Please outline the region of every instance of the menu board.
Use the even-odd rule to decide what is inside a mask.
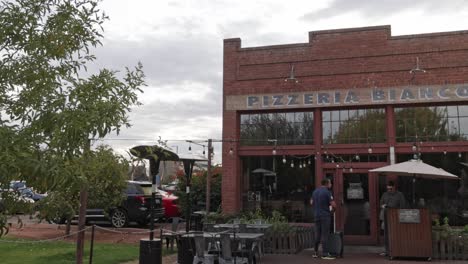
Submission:
[[[402,223],[420,223],[421,221],[420,213],[419,209],[399,209],[399,222]]]
[[[363,199],[364,197],[364,191],[361,185],[363,184],[359,183],[350,183],[348,188],[347,189],[347,199]]]

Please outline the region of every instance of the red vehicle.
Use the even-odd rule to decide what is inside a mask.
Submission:
[[[167,195],[161,194],[163,196],[162,200],[163,206],[165,209],[165,215],[166,219],[173,217],[179,217],[180,215],[180,211],[178,205],[178,197],[172,194]]]
[[[158,189],[158,193],[162,198],[162,206],[164,209],[164,218],[179,217],[180,215],[180,211],[178,205],[178,196],[176,196],[172,194],[161,189]],[[150,182],[144,181],[146,182],[140,182],[146,195],[151,195],[151,189],[152,183]]]

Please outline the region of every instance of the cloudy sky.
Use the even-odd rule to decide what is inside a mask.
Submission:
[[[159,137],[168,141],[167,145],[180,153],[188,152],[188,145],[185,140],[205,141],[209,138],[221,139],[222,125],[222,59],[223,39],[237,37],[242,38],[242,47],[248,47],[294,43],[304,43],[308,41],[308,32],[318,30],[383,25],[392,25],[392,35],[399,35],[461,30],[468,30],[468,0],[462,0],[306,0],[302,1],[264,0],[121,0],[104,0],[100,6],[111,19],[105,23],[103,47],[96,50],[99,67],[122,69],[126,66],[134,66],[138,61],[143,64],[148,84],[140,98],[143,105],[134,109],[130,115],[133,127],[122,130],[118,137],[114,135],[103,141],[122,153],[130,147],[141,144],[154,144]],[[220,162],[220,143],[215,143],[215,162]],[[201,153],[204,148],[192,144],[192,150]]]

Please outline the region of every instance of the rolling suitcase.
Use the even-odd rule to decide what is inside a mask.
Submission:
[[[336,225],[335,214],[333,214],[333,232],[329,235],[328,242],[329,253],[334,256],[342,258],[343,256],[343,232],[341,231],[336,231]]]

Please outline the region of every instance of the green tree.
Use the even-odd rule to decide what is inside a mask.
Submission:
[[[101,45],[103,23],[108,19],[98,7],[99,0],[29,0],[1,1],[0,12],[0,122],[1,127],[15,127],[14,132],[22,141],[29,142],[25,149],[32,153],[40,153],[35,156],[31,155],[36,161],[27,166],[36,166],[29,171],[37,173],[33,175],[16,172],[5,176],[19,176],[29,181],[31,176],[36,184],[57,192],[72,187],[72,194],[88,188],[90,181],[87,163],[93,156],[90,152],[89,139],[101,138],[112,132],[118,133],[122,127],[130,126],[127,114],[133,106],[138,105],[138,94],[144,84],[144,74],[140,63],[132,70],[127,68],[123,73],[103,68],[96,73],[87,73],[87,67],[97,58],[89,51]],[[14,162],[11,167],[19,167],[21,162]],[[10,155],[22,156],[18,152]]]
[[[205,210],[206,194],[206,185],[207,171],[203,171],[203,172],[193,175],[191,181],[191,186],[190,190],[191,196],[191,207],[192,211],[197,210]],[[221,186],[222,176],[221,171],[219,167],[214,167],[211,180],[211,187],[210,191],[211,195],[210,200],[210,208],[213,210],[219,210],[221,206]],[[184,217],[187,209],[187,198],[185,190],[186,183],[186,179],[185,175],[179,177],[178,190],[175,194],[179,197],[179,203],[182,213]]]

